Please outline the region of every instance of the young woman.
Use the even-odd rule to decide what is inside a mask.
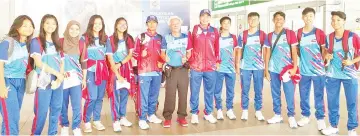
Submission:
[[[59,39],[65,55],[64,58],[66,59],[64,60],[65,64],[65,70],[64,77],[65,75],[64,83],[63,100],[61,116],[61,120],[60,124],[62,127],[61,131],[62,135],[69,135],[69,127],[68,112],[69,98],[70,96],[73,116],[72,128],[74,135],[81,135],[80,125],[81,123],[81,99],[82,91],[86,86],[86,72],[87,51],[84,47],[84,42],[79,42],[80,38],[80,24],[76,21],[70,21],[68,24],[66,29],[64,33],[64,38]]]
[[[231,24],[231,19],[228,17],[224,17],[220,19],[220,24],[221,24],[219,41],[220,55],[219,55],[222,61],[221,62],[219,67],[216,71],[217,75],[215,89],[214,97],[216,102],[217,114],[217,119],[220,120],[224,118],[223,116],[222,107],[222,101],[221,97],[223,84],[225,77],[226,89],[226,106],[227,110],[226,114],[228,118],[232,120],[236,119],[236,117],[232,109],[233,109],[233,105],[234,91],[236,76],[235,65],[234,50],[237,45],[237,41],[236,36],[230,33],[229,31]]]
[[[114,28],[114,32],[112,36],[110,36],[109,41],[110,41],[107,45],[106,54],[111,68],[112,69],[108,71],[111,73],[107,84],[112,83],[111,88],[107,88],[108,92],[108,95],[110,99],[110,104],[111,114],[113,122],[113,128],[115,132],[121,131],[121,125],[129,127],[133,124],[127,120],[125,114],[126,116],[126,109],[128,98],[128,88],[124,88],[116,89],[118,88],[116,84],[118,82],[126,82],[131,83],[131,72],[132,66],[131,59],[133,54],[134,42],[132,36],[127,33],[128,25],[126,19],[121,17],[116,20]]]
[[[47,14],[42,18],[40,28],[40,32],[39,37],[32,39],[30,46],[30,57],[33,59],[28,62],[32,65],[36,64],[35,65],[37,71],[40,75],[39,80],[47,78],[51,78],[51,82],[55,80],[59,83],[61,83],[63,79],[64,64],[63,59],[61,54],[62,50],[59,42],[58,27],[58,21],[54,15]],[[61,111],[62,105],[63,89],[62,84],[59,86],[54,85],[55,82],[48,83],[44,82],[44,86],[38,88],[35,94],[34,110],[35,116],[33,120],[32,131],[32,135],[41,135],[47,117],[47,113],[50,107],[49,120],[48,135],[57,135],[58,122]]]
[[[345,29],[344,27],[346,19],[346,13],[339,11],[335,11],[331,13],[332,17],[332,21],[331,24],[335,31],[333,32],[326,38],[327,40],[326,44],[327,52],[325,59],[328,61],[326,79],[326,85],[327,97],[329,116],[330,127],[321,131],[325,135],[336,135],[339,131],[338,127],[339,117],[339,104],[340,88],[341,82],[344,88],[346,99],[347,108],[348,114],[348,120],[347,127],[349,136],[357,136],[356,129],[358,126],[358,86],[357,73],[356,73],[360,59],[359,55],[360,39],[358,35]]]
[[[83,119],[85,123],[85,128],[84,132],[88,133],[92,132],[91,123],[90,124],[91,117],[93,114],[94,127],[98,130],[103,130],[106,128],[102,124],[100,120],[103,99],[105,92],[106,81],[108,76],[108,71],[107,66],[105,62],[105,53],[106,49],[107,37],[105,33],[105,25],[103,19],[100,15],[93,15],[90,19],[85,33],[81,39],[85,44],[88,52],[87,71],[86,77],[87,85],[87,89],[83,90],[85,91],[84,96],[86,99],[84,107]]]
[[[34,29],[34,25],[32,19],[25,15],[21,15],[16,18],[13,23],[9,31],[7,36],[0,44],[0,99],[1,103],[0,106],[0,110],[2,117],[2,128],[1,135],[18,135],[19,133],[20,107],[21,108],[23,97],[25,90],[25,74],[28,58],[28,49],[33,33]]]

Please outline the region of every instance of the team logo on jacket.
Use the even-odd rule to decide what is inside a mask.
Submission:
[[[158,42],[156,43],[161,45],[161,42],[160,41],[156,41]]]
[[[212,36],[210,37],[215,38],[215,35],[213,34],[210,35]]]

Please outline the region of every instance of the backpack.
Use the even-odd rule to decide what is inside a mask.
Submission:
[[[272,37],[274,32],[272,32],[268,34],[268,38],[270,42],[269,41],[271,52],[269,53],[273,54],[272,53],[275,48],[277,44],[277,42],[281,36],[284,30],[285,30],[287,42],[290,47],[290,53],[291,55],[292,50],[291,46],[290,42],[291,43],[290,41],[291,37],[290,39],[290,34],[291,30],[283,28],[285,29],[282,31],[281,32],[278,36],[277,39],[274,44],[274,47],[272,47]],[[289,56],[291,56],[292,59],[292,55]]]
[[[304,28],[300,28],[299,30],[298,28],[297,34],[298,44],[299,42],[298,47],[298,48],[297,52],[299,57],[301,56],[300,51],[300,42],[302,37],[303,29]],[[317,28],[315,28],[316,30],[315,32],[316,40],[319,46],[320,50],[320,52],[322,52],[321,43],[321,30]]]
[[[1,39],[3,40],[0,40],[1,42],[5,41],[5,40],[9,42],[8,47],[9,45],[8,50],[8,57],[9,59],[12,55],[14,50],[15,42],[14,44],[15,40],[13,37],[6,36]]]
[[[345,53],[344,59],[346,60],[348,58],[349,48],[348,41],[350,33],[350,31],[349,30],[345,30],[342,38],[342,47]],[[335,37],[335,33],[333,32],[332,32],[329,37],[329,47],[328,52],[331,53],[333,52],[334,42]],[[354,58],[358,57],[359,55],[358,47],[356,47],[354,53]],[[359,69],[359,65],[360,63],[358,62],[354,64],[356,69]],[[343,69],[345,67],[342,67],[342,71]],[[356,44],[355,46],[357,46]]]
[[[243,47],[241,59],[243,59],[244,54],[245,46],[247,43],[248,34],[248,30],[245,30],[243,34],[242,41],[243,39]],[[261,48],[261,55],[262,53],[262,49],[265,42],[265,38],[266,36],[265,32],[260,30],[260,35],[259,35],[261,47],[260,50]]]

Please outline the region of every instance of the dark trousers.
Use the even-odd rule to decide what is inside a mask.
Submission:
[[[178,91],[178,108],[177,115],[178,113],[178,118],[185,118],[187,115],[187,97],[189,81],[189,76],[188,69],[184,68],[178,68],[176,69],[172,69],[170,77],[166,77],[166,82],[165,89],[166,87],[165,101],[164,106],[163,115],[166,120],[171,120],[172,116],[173,113],[175,109],[176,95],[176,91]]]

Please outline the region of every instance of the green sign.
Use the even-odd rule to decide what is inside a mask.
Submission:
[[[244,6],[248,5],[252,5],[254,4],[266,2],[271,1],[269,0],[212,0],[212,10],[214,11],[218,10],[227,9],[231,8]]]

